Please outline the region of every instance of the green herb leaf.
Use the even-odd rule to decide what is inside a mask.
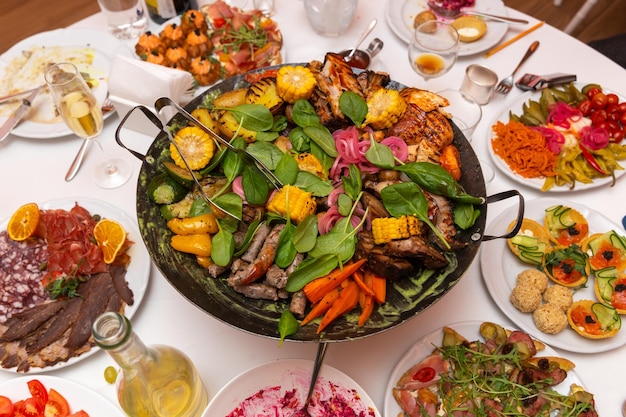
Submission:
[[[482,204],[484,199],[472,196],[466,193],[461,185],[441,166],[427,162],[414,162],[408,164],[396,166],[394,169],[403,172],[413,181],[425,190],[440,195],[448,197],[458,202],[473,204]]]
[[[287,222],[284,229],[280,232],[275,260],[276,265],[283,269],[288,267],[293,261],[297,253],[297,251],[293,243],[293,238],[296,228],[291,222]]]
[[[283,156],[283,152],[275,145],[271,143],[265,142],[257,142],[259,141],[249,144],[246,150],[256,157],[265,165],[271,170],[275,170],[278,163]]]
[[[227,110],[232,112],[235,118],[241,125],[243,127],[249,130],[256,131],[267,131],[271,129],[274,123],[273,115],[268,108],[260,104],[243,104],[232,108],[228,108]]]
[[[290,142],[294,151],[301,153],[301,152],[305,152],[310,150],[310,140],[308,136],[304,132],[303,127],[297,126],[290,131],[289,136]]]
[[[211,208],[207,202],[204,198],[197,198],[192,202],[189,214],[190,217],[194,217],[212,212]]]
[[[381,191],[381,197],[387,211],[394,217],[399,217],[405,215],[410,215],[420,217],[427,217],[428,211],[427,201],[421,189],[415,183],[409,182],[402,182],[384,187]]]
[[[286,152],[282,156],[278,162],[274,171],[275,174],[284,185],[290,184],[294,184],[296,180],[298,172],[298,164],[291,154]]]
[[[318,145],[314,142],[310,142],[310,151],[320,162],[325,170],[329,171],[334,164],[335,158],[330,156]]]
[[[285,289],[289,292],[295,292],[300,290],[309,282],[315,279],[323,276],[329,273],[339,265],[339,261],[336,255],[325,255],[318,258],[309,257],[302,261],[290,275]]]
[[[235,215],[236,217],[241,218],[243,210],[242,211],[243,202],[240,196],[234,193],[227,193],[214,198],[213,197],[213,202],[220,207]]]
[[[234,251],[235,243],[232,233],[223,229],[220,225],[219,231],[212,237],[211,254],[211,258],[216,265],[221,266],[227,266],[231,262]]]
[[[243,169],[242,180],[242,185],[247,202],[254,205],[261,205],[266,202],[269,194],[270,187],[265,176],[255,166],[245,165]]]
[[[252,241],[254,236],[258,230],[264,222],[260,219],[257,219],[249,225],[243,240],[235,249],[233,257],[240,257],[248,248]]]
[[[464,230],[468,229],[474,225],[481,212],[480,210],[474,208],[472,204],[463,203],[459,203],[455,205],[453,212],[454,212],[454,223],[460,228]]]
[[[300,253],[306,253],[314,248],[318,234],[318,220],[316,215],[312,214],[305,217],[297,226],[293,238],[293,243],[296,250]]]
[[[309,172],[305,171],[298,171],[295,183],[292,185],[296,185],[299,188],[305,191],[310,192],[317,197],[324,197],[330,194],[334,189],[331,183],[327,180],[323,180],[319,177]]]
[[[393,169],[395,166],[395,158],[393,153],[389,147],[385,145],[381,144],[376,141],[372,135],[370,135],[370,146],[366,152],[365,155],[368,161],[374,165],[381,168],[386,169]]]
[[[312,126],[316,126],[320,125],[320,120],[313,106],[309,101],[304,99],[300,99],[295,102],[293,106],[292,114],[292,118],[294,122],[299,126],[303,128]]]
[[[358,168],[355,164],[350,164],[349,169],[349,177],[342,177],[342,182],[345,194],[353,200],[357,199],[362,189],[362,182],[360,170]]]
[[[293,314],[287,309],[282,311],[281,316],[279,320],[278,327],[280,337],[279,346],[281,346],[285,338],[296,333],[300,326],[298,321]]]
[[[350,213],[353,202],[353,200],[344,193],[345,194],[340,194],[338,197],[337,204],[339,213],[343,216],[348,216]]]
[[[321,125],[315,126],[308,126],[303,128],[305,134],[323,150],[328,156],[333,157],[337,157],[338,155],[334,139],[330,131],[325,126]]]
[[[360,128],[367,115],[368,109],[366,101],[358,94],[352,91],[345,91],[340,95],[339,104],[340,110],[358,127]]]

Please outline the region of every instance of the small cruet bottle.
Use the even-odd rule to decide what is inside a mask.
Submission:
[[[200,417],[208,404],[208,396],[200,377],[193,363],[183,352],[170,346],[160,345],[146,346],[133,331],[130,322],[124,315],[114,312],[108,312],[99,316],[93,324],[92,333],[96,344],[110,355],[121,369],[117,379],[117,392],[120,406],[129,417]]]

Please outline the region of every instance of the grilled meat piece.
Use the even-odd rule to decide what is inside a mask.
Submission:
[[[422,141],[427,141],[435,145],[440,150],[451,143],[454,137],[454,133],[451,125],[448,119],[439,111],[425,111],[414,104],[408,104],[406,111],[402,118],[393,126],[389,129],[388,136],[397,136],[405,140],[408,145],[419,145]]]
[[[76,297],[64,303],[59,302],[59,304],[64,304],[63,310],[52,319],[48,327],[30,343],[25,347],[28,354],[33,354],[41,350],[47,346],[60,339],[67,330],[73,325],[77,318],[83,302],[81,298]]]
[[[307,299],[305,295],[303,289],[292,294],[289,309],[296,317],[302,318],[304,317],[307,304]]]
[[[446,107],[449,105],[449,101],[444,97],[432,92],[412,87],[406,87],[401,90],[400,94],[408,104],[413,104],[423,111],[428,112],[438,110],[442,107]]]
[[[312,71],[317,81],[317,85],[312,98],[313,105],[323,124],[328,125],[334,125],[339,121],[343,121],[345,117],[339,106],[339,99],[342,93],[346,91],[352,91],[364,97],[361,87],[350,65],[346,63],[342,56],[334,53],[327,53],[323,62],[320,66],[319,62],[312,62],[309,67]]]
[[[450,246],[451,251],[462,248],[467,244],[456,240],[457,230],[454,221],[453,207],[451,201],[446,197],[425,192],[429,207],[429,218],[438,230],[444,237]],[[431,231],[428,239],[441,250],[448,250],[443,243],[440,238]]]
[[[448,264],[447,260],[438,249],[430,245],[428,241],[418,236],[412,236],[405,239],[394,240],[385,244],[384,249],[386,254],[395,258],[410,258],[418,260],[428,269],[436,269],[444,267]]]
[[[381,200],[372,194],[366,191],[364,191],[362,195],[362,200],[366,207],[369,207],[371,218],[390,217],[390,215],[384,206]]]
[[[357,75],[357,80],[365,97],[368,98],[381,88],[385,88],[390,81],[390,77],[388,73],[382,72],[376,72],[369,70],[365,70]]]
[[[279,299],[278,293],[278,289],[274,286],[263,282],[253,282],[248,284],[242,285],[234,285],[233,289],[247,297],[255,299],[263,299],[275,301]]]
[[[397,258],[387,253],[385,246],[375,244],[373,238],[372,233],[368,231],[362,231],[357,234],[358,239],[355,253],[357,258],[367,258],[366,266],[369,270],[390,280],[394,280],[404,278],[413,274],[415,270],[415,266],[406,258]]]
[[[0,342],[7,342],[19,340],[25,337],[51,318],[55,316],[63,307],[62,303],[52,301],[37,305],[14,315],[5,322],[2,327],[7,329],[0,337]]]

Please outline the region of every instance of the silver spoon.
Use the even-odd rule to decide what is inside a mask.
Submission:
[[[370,34],[376,25],[377,23],[377,19],[373,19],[366,28],[351,51],[344,59],[348,63],[354,55],[358,48],[369,34]]]
[[[301,409],[294,412],[290,417],[303,416],[310,416],[308,410],[309,402],[312,396],[318,377],[319,372],[323,363],[324,358],[327,347],[327,343],[322,342],[318,346],[318,348],[310,383],[309,390],[306,398]]]
[[[503,22],[521,24],[527,24],[530,23],[526,20],[513,18],[502,16],[498,16],[485,13],[479,11],[467,10],[461,10],[459,9],[453,10],[445,8],[434,1],[430,0],[427,3],[429,8],[436,14],[441,17],[448,18],[455,18],[462,14],[467,15],[472,15],[484,17],[494,20]]]

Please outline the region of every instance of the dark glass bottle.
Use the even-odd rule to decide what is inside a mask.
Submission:
[[[108,353],[121,368],[117,381],[118,399],[121,407],[129,417],[152,417],[157,416],[180,417],[200,417],[208,404],[208,396],[196,368],[187,356],[179,350],[169,346],[160,345],[146,346],[132,330],[130,322],[125,316],[115,312],[107,312],[98,317],[94,323],[92,331],[96,344]]]
[[[145,0],[150,18],[157,24],[161,24],[174,17],[181,14],[190,9],[191,0]]]

